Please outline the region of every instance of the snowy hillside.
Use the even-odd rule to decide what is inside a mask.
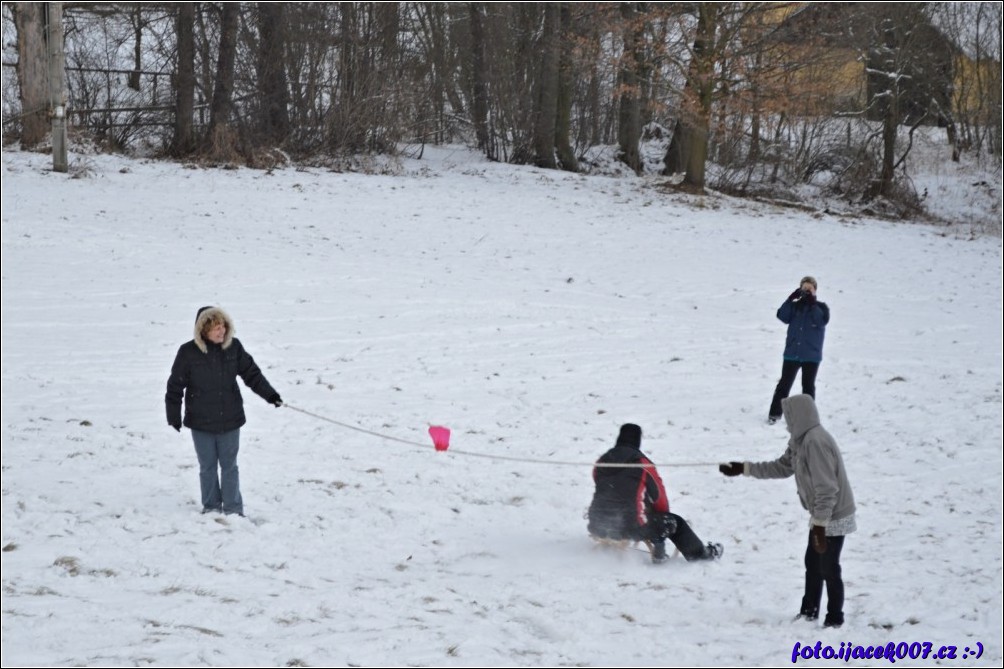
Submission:
[[[666,194],[651,180],[572,175],[486,162],[462,150],[439,149],[385,177],[302,169],[211,170],[92,155],[72,178],[51,173],[47,155],[2,152],[2,664],[7,665],[284,665],[589,666],[790,664],[794,645],[918,643],[984,649],[981,659],[943,660],[943,665],[991,666],[1002,662],[1002,287],[1000,238],[956,236],[950,229],[812,214],[723,198]],[[726,480],[713,462],[778,457],[786,446],[784,427],[764,422],[785,338],[774,311],[803,274],[814,274],[832,314],[817,385],[821,418],[842,448],[857,500],[859,531],[847,538],[843,554],[847,625],[837,631],[791,622],[801,598],[806,517],[791,481]],[[210,303],[229,310],[242,342],[290,406],[426,447],[390,441],[266,403],[246,390],[240,461],[246,519],[200,514],[198,471],[190,436],[165,425],[163,395],[174,353],[191,335],[196,309]],[[608,447],[624,421],[642,425],[644,450],[660,465],[674,511],[688,519],[700,537],[726,546],[720,563],[652,565],[642,551],[608,552],[592,546],[582,516],[592,493],[589,464]],[[453,429],[453,449],[507,460],[435,452],[426,432],[435,423]],[[931,665],[907,658],[895,666]]]

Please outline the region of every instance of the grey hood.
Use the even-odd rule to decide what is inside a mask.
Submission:
[[[782,410],[791,436],[785,453],[778,459],[771,461],[745,463],[744,473],[757,478],[786,478],[794,475],[798,495],[801,503],[811,514],[811,522],[815,525],[826,526],[831,521],[845,518],[855,513],[856,508],[853,495],[842,456],[835,440],[821,425],[818,412],[811,395],[798,395],[782,400]]]
[[[807,395],[798,395],[786,398],[781,401],[783,415],[787,424],[787,428],[793,440],[798,440],[811,429],[820,425],[820,421],[818,411],[811,396]]]

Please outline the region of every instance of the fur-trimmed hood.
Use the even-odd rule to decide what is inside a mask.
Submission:
[[[234,339],[235,329],[233,321],[230,317],[222,308],[210,306],[205,306],[198,310],[194,328],[194,335],[193,340],[197,347],[204,353],[208,352],[207,344],[202,335],[205,325],[216,317],[221,318],[225,324],[227,331],[221,347],[225,350],[230,347]]]

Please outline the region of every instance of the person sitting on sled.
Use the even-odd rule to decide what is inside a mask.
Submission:
[[[588,514],[588,531],[595,540],[643,541],[650,546],[653,563],[661,563],[667,560],[665,540],[670,539],[688,561],[719,559],[724,551],[721,543],[703,544],[683,518],[670,512],[666,491],[655,466],[640,450],[642,431],[637,424],[623,424],[614,447],[601,456],[593,470],[595,490]],[[630,465],[621,468],[618,464]]]

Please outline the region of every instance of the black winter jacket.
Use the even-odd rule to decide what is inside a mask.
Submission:
[[[669,512],[668,500],[664,486],[653,463],[640,451],[638,441],[621,437],[615,446],[600,457],[597,463],[643,465],[643,467],[596,467],[593,471],[595,491],[589,510],[589,531],[594,536],[618,539],[636,539],[645,537],[643,529],[650,513],[665,514]]]
[[[228,316],[220,309],[207,310],[221,313],[227,325],[227,335],[222,345],[204,341],[201,336],[201,325],[209,315],[205,309],[200,311],[196,324],[196,337],[179,348],[167,384],[165,399],[168,424],[181,424],[181,403],[184,396],[185,410],[184,425],[192,429],[218,434],[240,428],[246,421],[242,398],[236,379],[238,375],[250,389],[267,401],[277,394],[252,358],[245,350],[240,341],[232,336],[233,326]]]

